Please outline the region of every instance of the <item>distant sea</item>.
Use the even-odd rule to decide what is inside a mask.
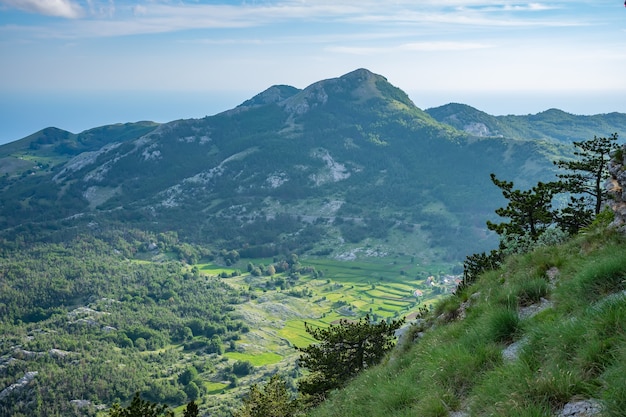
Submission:
[[[233,92],[193,92],[100,91],[91,93],[68,92],[59,93],[41,92],[0,92],[0,145],[20,139],[47,127],[55,127],[76,133],[92,128],[110,124],[143,121],[167,122],[180,119],[200,118],[231,109],[260,92],[237,91]],[[466,104],[492,115],[513,114],[517,115],[534,114],[554,107],[570,113],[588,115],[615,112],[626,113],[626,101],[623,94],[609,92],[581,94],[571,94],[525,93],[448,91],[444,92],[406,92],[420,109],[440,106],[452,102]],[[620,136],[626,136],[626,132],[620,132]]]

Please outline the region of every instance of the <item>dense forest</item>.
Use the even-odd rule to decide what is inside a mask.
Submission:
[[[248,298],[245,292],[237,291],[215,278],[210,278],[180,260],[190,256],[202,257],[213,256],[210,252],[180,244],[174,234],[156,236],[136,231],[111,231],[102,233],[84,233],[64,243],[32,242],[20,239],[2,244],[0,311],[2,315],[0,349],[0,386],[7,387],[30,372],[37,372],[32,386],[0,404],[5,415],[64,416],[94,414],[98,407],[127,401],[138,391],[154,402],[178,405],[199,398],[205,384],[197,380],[198,373],[215,373],[221,380],[236,379],[232,369],[228,369],[219,356],[226,350],[234,348],[241,334],[250,330],[237,316],[236,306]],[[166,255],[162,262],[142,261],[142,255],[161,250]],[[92,407],[78,409],[79,400],[93,402]],[[193,377],[183,376],[190,371]]]

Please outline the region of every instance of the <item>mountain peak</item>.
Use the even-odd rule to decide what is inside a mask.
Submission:
[[[326,79],[313,84],[283,102],[286,110],[301,114],[316,106],[323,105],[332,97],[339,98],[360,103],[373,99],[380,99],[386,101],[396,101],[410,107],[414,107],[413,103],[403,91],[389,83],[386,78],[363,68],[360,68],[337,78]]]
[[[364,68],[359,68],[344,75],[338,78],[346,80],[355,80],[361,82],[367,81],[373,79],[378,79],[386,81],[388,80],[384,77],[374,73]]]
[[[294,87],[287,85],[274,85],[236,107],[251,107],[281,102],[301,91]]]

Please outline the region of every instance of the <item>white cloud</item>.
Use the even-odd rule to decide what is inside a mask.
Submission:
[[[134,0],[127,2],[118,2],[117,8],[112,0],[81,0],[86,2],[91,19],[78,25],[55,28],[55,36],[66,37],[100,37],[123,36],[138,34],[164,33],[200,29],[267,27],[271,25],[286,23],[331,25],[338,24],[367,25],[371,29],[373,25],[386,26],[451,25],[491,27],[509,27],[564,26],[580,24],[575,20],[549,21],[538,13],[531,19],[517,16],[517,11],[545,11],[555,7],[541,3],[516,3],[508,1],[474,0],[454,1],[440,0],[436,1],[426,0],[417,4],[413,1],[399,0],[393,2],[340,0],[294,1],[287,0],[245,3],[237,5],[224,3],[191,3],[156,0],[141,3]],[[73,0],[0,0],[0,2],[27,10],[68,17],[80,17],[83,9]]]
[[[136,5],[134,6],[133,7],[133,13],[138,16],[140,15],[144,15],[148,13],[148,9],[143,5]]]
[[[79,18],[84,14],[82,7],[78,4],[70,0],[0,0],[0,2],[8,6],[29,12],[42,14],[51,16],[55,16],[69,18]]]
[[[81,17],[83,10],[79,3],[84,3],[91,16],[111,18],[114,11],[121,23],[127,22],[133,17],[141,16],[146,19],[162,19],[162,21],[183,21],[193,27],[197,27],[210,16],[228,26],[245,24],[247,26],[272,23],[288,20],[301,20],[316,19],[364,21],[374,22],[379,21],[440,22],[443,16],[456,15],[459,20],[465,17],[470,23],[480,15],[486,21],[492,19],[496,21],[498,13],[553,10],[560,7],[543,3],[523,3],[499,0],[424,0],[417,3],[413,1],[397,0],[392,2],[340,0],[332,1],[322,0],[310,1],[288,0],[233,3],[224,1],[207,3],[192,1],[147,0],[142,2],[135,0],[119,2],[117,9],[113,0],[0,0],[1,3],[28,11],[51,15],[69,17]]]
[[[544,11],[558,9],[561,7],[550,5],[542,3],[532,3],[522,4],[516,3],[504,4],[501,2],[495,2],[491,4],[487,2],[477,2],[473,4],[469,4],[463,3],[457,7],[460,10],[476,10],[484,12],[527,12]]]
[[[497,0],[397,0],[385,2],[370,0],[249,1],[244,2],[172,0],[70,0],[83,5],[85,19],[48,21],[32,20],[32,24],[0,24],[0,55],[14,58],[0,68],[0,90],[4,84],[13,88],[18,81],[26,88],[59,86],[97,88],[225,89],[259,91],[270,85],[286,83],[300,87],[325,77],[333,77],[363,66],[387,77],[402,89],[454,91],[557,90],[624,90],[626,85],[619,69],[624,68],[626,44],[613,7],[592,5],[583,0],[571,0],[583,8],[568,7],[564,0],[536,2]],[[0,0],[0,4],[15,4],[19,0]],[[59,72],[53,79],[50,68],[57,68]],[[161,36],[130,36],[157,33]],[[49,57],[46,65],[41,64],[43,57]],[[74,48],[61,48],[69,42]]]

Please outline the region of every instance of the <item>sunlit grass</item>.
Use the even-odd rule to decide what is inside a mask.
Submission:
[[[303,321],[299,320],[290,320],[286,322],[284,327],[277,332],[282,337],[290,341],[291,344],[298,347],[305,347],[314,342],[315,340],[305,331],[305,327]]]
[[[226,352],[223,356],[236,361],[246,361],[250,362],[253,366],[262,366],[274,364],[280,362],[283,358],[282,356],[271,352],[246,353],[236,352]]]
[[[207,392],[209,395],[218,394],[224,391],[224,390],[228,388],[228,384],[213,382],[205,381],[204,384],[205,389],[206,388]]]
[[[568,402],[589,399],[602,403],[604,416],[621,417],[626,406],[626,385],[623,380],[626,369],[626,278],[626,242],[611,232],[590,231],[558,247],[542,248],[533,253],[508,259],[504,269],[484,274],[476,283],[457,296],[443,298],[437,303],[430,321],[436,325],[415,341],[408,341],[383,364],[363,372],[343,390],[336,392],[320,407],[309,412],[310,417],[448,416],[457,410],[473,416],[543,417],[557,414]],[[384,284],[377,281],[375,290],[367,289],[367,295],[383,310],[401,303],[388,299],[393,292],[384,293]],[[550,300],[547,309],[535,315],[519,317],[518,309],[539,303],[543,297]],[[502,351],[513,343],[518,343],[518,359],[503,358]],[[553,268],[559,270],[555,289],[546,272]],[[465,304],[464,319],[459,318],[461,303]]]

